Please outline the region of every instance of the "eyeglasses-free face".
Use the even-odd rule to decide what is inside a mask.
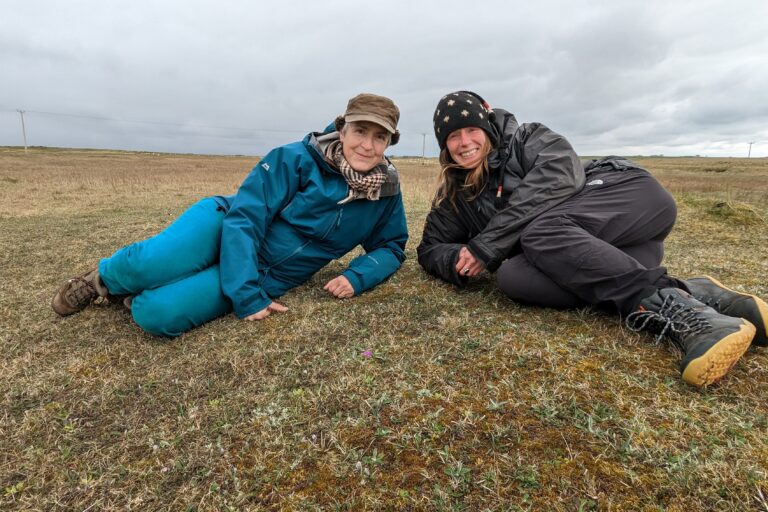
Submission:
[[[390,133],[380,125],[366,121],[349,122],[341,131],[340,136],[344,157],[353,169],[358,172],[368,172],[381,162],[390,140]]]
[[[450,133],[446,140],[446,147],[452,159],[460,166],[467,169],[476,167],[485,155],[483,149],[489,142],[488,136],[484,130],[478,127],[474,127],[470,126],[456,130]]]

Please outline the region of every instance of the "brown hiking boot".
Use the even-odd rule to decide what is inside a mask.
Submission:
[[[58,315],[65,316],[73,314],[82,310],[92,303],[95,300],[100,297],[108,299],[112,299],[108,290],[99,277],[98,269],[92,269],[82,275],[70,279],[61,286],[54,297],[52,303],[52,308]]]
[[[681,349],[683,355],[680,365],[683,381],[695,386],[704,386],[713,384],[722,378],[748,349],[756,330],[751,323],[743,319],[723,315],[698,300],[683,290],[675,288],[664,288],[656,292],[642,300],[637,311],[628,315],[626,319],[627,328],[637,331],[645,330],[658,335],[657,340],[665,336]]]
[[[692,295],[698,300],[714,309],[718,312],[728,316],[744,318],[755,326],[757,331],[752,343],[759,346],[768,346],[768,304],[757,296],[730,289],[712,277],[707,276],[684,281]]]

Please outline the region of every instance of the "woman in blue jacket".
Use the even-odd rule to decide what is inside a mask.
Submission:
[[[397,270],[405,258],[404,250],[408,235],[397,172],[383,152],[398,140],[399,108],[387,97],[361,93],[350,100],[346,112],[322,133],[309,133],[303,140],[271,150],[251,172],[235,195],[206,198],[195,204],[158,235],[124,247],[99,262],[98,268],[68,280],[56,293],[51,306],[62,317],[82,310],[99,297],[128,305],[137,324],[152,335],[174,336],[232,311],[243,320],[262,320],[273,312],[287,312],[287,308],[273,300],[302,283],[327,264],[361,244],[366,253],[353,259],[345,271],[325,284],[324,290],[340,299],[352,297],[377,285]]]

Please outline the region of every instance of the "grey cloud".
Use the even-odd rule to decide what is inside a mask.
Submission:
[[[679,150],[713,155],[737,152],[746,139],[768,140],[765,127],[768,114],[768,40],[763,36],[768,4],[761,0],[724,4],[713,0],[693,3],[619,0],[606,4],[547,0],[535,3],[493,0],[472,5],[456,0],[376,4],[334,0],[317,4],[290,2],[123,2],[10,0],[0,21],[0,144],[19,144],[18,108],[109,118],[105,120],[29,113],[29,131],[32,144],[86,146],[176,151],[258,154],[323,126],[344,109],[348,97],[364,90],[392,96],[402,109],[402,143],[392,149],[397,154],[421,154],[425,133],[427,154],[437,154],[431,127],[432,109],[441,95],[456,89],[476,90],[494,105],[514,111],[521,121],[540,121],[568,136],[582,153],[643,151],[671,154]]]

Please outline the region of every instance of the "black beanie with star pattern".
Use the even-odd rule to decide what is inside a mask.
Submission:
[[[468,91],[457,91],[446,95],[441,98],[436,108],[433,118],[435,135],[439,146],[441,150],[445,149],[447,137],[451,132],[463,128],[473,126],[483,129],[488,135],[492,145],[496,145],[498,138],[491,124],[490,118],[493,114],[487,102],[475,93]]]

